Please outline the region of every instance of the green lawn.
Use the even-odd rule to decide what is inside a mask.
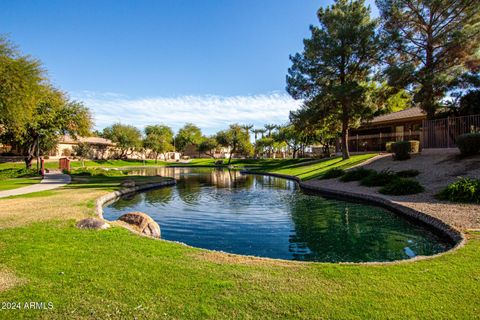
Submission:
[[[321,160],[307,163],[289,162],[274,163],[261,165],[253,170],[287,175],[296,176],[303,180],[307,180],[321,177],[325,172],[333,168],[347,169],[355,165],[357,165],[377,155],[375,154],[363,154],[361,155],[352,155],[350,159],[344,160],[340,157],[331,158],[326,160]]]
[[[395,318],[399,319],[414,318],[437,319],[444,318],[473,319],[478,317],[480,302],[480,235],[472,234],[470,243],[460,251],[431,260],[393,265],[385,265],[287,264],[279,265],[267,262],[241,262],[218,260],[216,255],[204,254],[202,250],[190,248],[177,244],[143,238],[120,228],[99,232],[76,230],[71,223],[34,224],[28,227],[5,230],[0,237],[2,248],[0,256],[5,266],[26,282],[22,285],[0,294],[0,301],[53,301],[54,309],[50,311],[1,311],[6,319],[32,318],[40,316],[51,319],[80,318],[172,318],[177,319],[224,318],[302,318],[306,319],[321,318],[349,319],[358,318]]]
[[[144,319],[195,319],[204,318],[225,319],[294,318],[313,319],[324,318],[347,319],[404,319],[408,318],[439,319],[451,318],[474,319],[480,314],[480,233],[470,233],[468,242],[464,248],[424,261],[371,265],[357,264],[307,263],[255,259],[210,252],[173,243],[144,238],[117,226],[103,231],[78,230],[74,226],[74,219],[93,213],[93,200],[100,195],[119,188],[122,177],[88,176],[75,176],[73,184],[40,197],[30,198],[0,199],[0,205],[10,208],[0,216],[0,301],[32,301],[53,303],[53,310],[0,310],[0,319],[42,318],[47,319],[75,318],[80,319]],[[293,162],[278,168],[279,163],[269,162],[271,171],[290,174],[297,173],[308,178],[327,168],[350,165],[361,159],[357,158],[348,163],[335,159],[299,166]],[[160,177],[132,177],[141,184]],[[17,222],[27,215],[23,223]]]
[[[0,180],[0,191],[14,189],[38,183],[41,181],[41,177],[33,177],[31,178],[16,178],[10,179]]]
[[[215,161],[223,160],[225,167],[227,164],[228,159],[199,158],[201,159],[191,159],[189,163],[174,162],[170,162],[147,160],[145,162],[137,160],[87,160],[83,162],[86,168],[94,167],[115,168],[124,167],[140,167],[144,165],[149,166],[204,166],[211,167],[216,166]],[[302,163],[313,160],[309,159],[232,159],[231,165],[242,167],[266,167],[283,166]],[[0,163],[0,170],[13,168],[18,169],[23,169],[26,164],[19,162],[14,163],[10,162],[8,163]],[[49,169],[58,169],[58,161],[51,160],[47,160],[45,166]],[[81,161],[73,160],[71,163],[71,168],[81,168],[83,165]],[[36,168],[35,160],[31,168]]]

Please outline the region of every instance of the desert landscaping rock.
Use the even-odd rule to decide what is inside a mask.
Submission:
[[[76,226],[81,229],[104,230],[110,227],[110,225],[104,221],[94,218],[85,218],[87,219],[80,220],[77,224]]]
[[[134,226],[139,229],[142,234],[156,238],[160,238],[161,234],[160,230],[160,226],[151,217],[144,213],[140,212],[131,212],[120,216],[119,220],[127,223]]]

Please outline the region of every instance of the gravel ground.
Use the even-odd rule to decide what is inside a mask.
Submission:
[[[449,154],[445,154],[425,155],[419,154],[406,161],[393,161],[391,155],[381,155],[372,159],[362,166],[366,168],[374,169],[378,171],[385,170],[399,171],[409,169],[415,169],[421,172],[416,178],[425,188],[425,192],[416,195],[402,196],[391,196],[383,195],[378,192],[378,188],[372,188],[360,186],[358,182],[342,183],[338,179],[322,180],[312,180],[305,183],[331,189],[377,196],[388,199],[392,201],[425,213],[438,218],[455,227],[462,230],[471,229],[480,229],[480,205],[468,204],[458,204],[440,201],[433,196],[445,187],[445,186],[461,177],[480,178],[480,156],[459,160],[455,155]]]

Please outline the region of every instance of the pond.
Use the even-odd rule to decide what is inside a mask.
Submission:
[[[148,191],[124,197],[104,208],[104,218],[114,220],[126,212],[139,211],[147,213],[160,225],[162,239],[179,241],[195,247],[253,256],[306,261],[345,262],[388,261],[411,258],[418,255],[431,255],[450,249],[451,244],[423,227],[379,207],[330,199],[303,193],[294,181],[267,176],[243,174],[237,171],[202,168],[148,168],[130,172],[133,174],[171,176],[177,179],[177,186]]]

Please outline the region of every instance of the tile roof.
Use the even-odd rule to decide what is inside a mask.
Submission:
[[[75,139],[69,135],[65,135],[60,139],[60,143],[70,144],[85,143],[94,144],[111,145],[115,145],[111,140],[99,137],[78,137]]]
[[[426,114],[423,110],[418,107],[413,107],[400,111],[379,116],[378,116],[374,118],[370,121],[367,123],[372,124],[374,124],[386,122],[391,122],[399,120],[406,120],[414,118],[426,118]]]

